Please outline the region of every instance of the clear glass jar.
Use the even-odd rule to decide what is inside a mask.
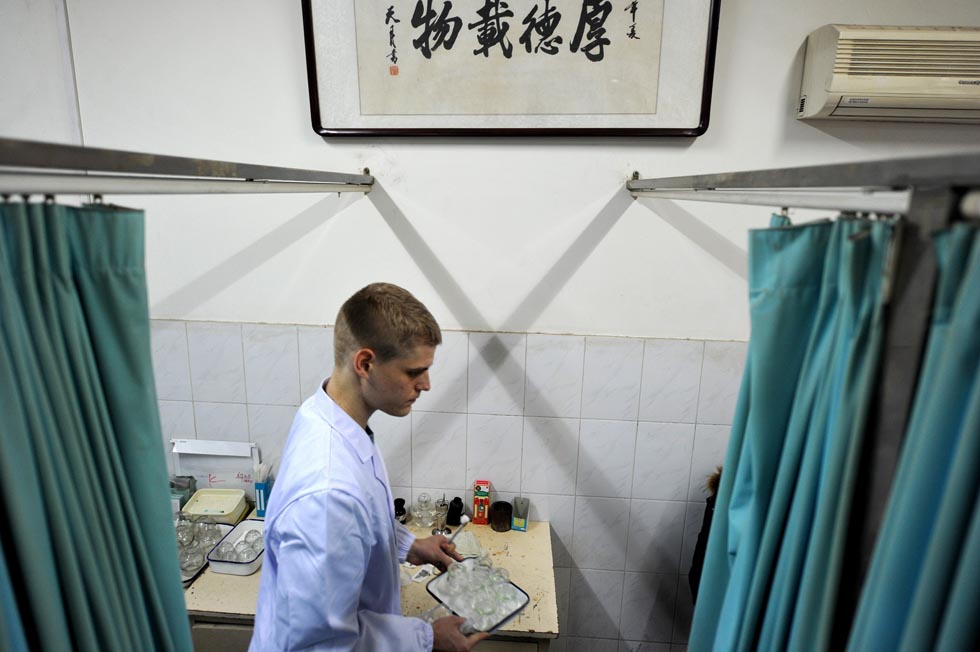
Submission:
[[[431,498],[427,493],[421,493],[418,497],[415,505],[412,510],[412,517],[415,524],[421,527],[432,527],[436,519],[436,511]]]

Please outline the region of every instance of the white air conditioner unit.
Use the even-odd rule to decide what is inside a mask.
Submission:
[[[980,27],[909,27],[841,25],[834,24],[824,26],[810,34],[807,40],[802,82],[797,115],[798,119],[833,119],[965,123],[980,123]]]

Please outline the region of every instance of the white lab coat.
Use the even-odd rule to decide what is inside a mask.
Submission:
[[[250,652],[289,650],[318,651],[411,652],[432,650],[432,627],[420,619],[401,616],[399,560],[404,560],[415,536],[394,520],[393,503],[382,457],[367,433],[321,389],[303,403],[294,419],[268,505],[265,520],[265,554]]]

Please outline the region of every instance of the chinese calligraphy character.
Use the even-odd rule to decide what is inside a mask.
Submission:
[[[481,47],[473,51],[474,55],[482,53],[485,57],[489,57],[489,48],[499,44],[503,53],[506,58],[511,58],[513,47],[506,35],[511,25],[502,19],[515,15],[508,8],[508,4],[500,0],[485,0],[484,7],[476,12],[482,20],[467,25],[469,29],[479,28],[477,39]]]
[[[581,49],[588,59],[594,62],[601,61],[604,57],[604,47],[610,44],[610,40],[604,37],[606,30],[603,25],[612,9],[610,1],[584,0],[578,26],[570,46],[571,52],[577,52],[581,46],[583,34],[587,25],[588,31],[586,35],[588,41]]]
[[[545,0],[544,10],[539,18],[534,17],[539,8],[536,3],[521,24],[528,25],[519,40],[525,47],[527,52],[532,52],[532,32],[536,33],[539,38],[538,43],[533,46],[533,52],[537,53],[540,48],[545,54],[553,55],[558,52],[557,45],[562,43],[562,36],[552,36],[561,18],[561,14],[556,8],[549,6],[549,0]]]
[[[389,25],[389,44],[391,50],[387,57],[393,64],[397,64],[398,59],[397,52],[397,48],[395,42],[395,24],[400,22],[400,19],[397,19],[394,14],[394,7],[392,4],[387,10],[385,18],[385,25]]]
[[[632,0],[625,10],[630,13],[632,22],[627,33],[627,37],[630,39],[634,39],[639,40],[636,30],[636,17],[638,0]]]
[[[440,15],[436,19],[436,13],[432,8],[432,0],[427,0],[423,6],[422,0],[418,0],[413,14],[412,23],[413,27],[424,26],[422,34],[412,42],[414,47],[418,50],[427,58],[431,58],[432,52],[442,46],[447,50],[452,48],[462,27],[462,19],[455,17],[450,17],[449,13],[452,8],[452,2],[446,1]]]

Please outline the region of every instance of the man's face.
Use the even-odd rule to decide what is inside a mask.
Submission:
[[[372,362],[364,387],[364,398],[368,405],[373,408],[394,416],[405,416],[409,414],[415,401],[423,391],[430,390],[429,369],[433,363],[435,347],[427,345],[418,345],[404,355],[386,362]]]

